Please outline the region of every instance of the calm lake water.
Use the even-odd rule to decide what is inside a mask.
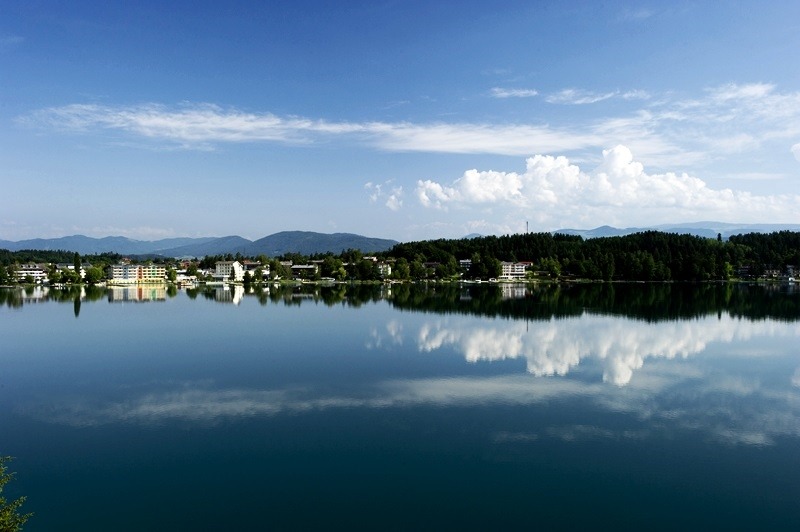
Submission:
[[[0,454],[15,456],[16,479],[5,488],[5,497],[28,495],[24,510],[36,512],[25,531],[116,530],[444,529],[665,528],[800,529],[800,290],[792,286],[614,285],[561,287],[486,286],[292,287],[246,294],[242,289],[183,291],[156,288],[79,291],[1,290],[0,300]]]

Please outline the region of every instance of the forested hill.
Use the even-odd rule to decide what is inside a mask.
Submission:
[[[458,270],[458,260],[471,259],[473,273],[479,276],[484,271],[497,271],[499,261],[527,261],[533,263],[534,268],[552,275],[604,280],[622,279],[629,280],[696,280],[727,279],[746,269],[749,275],[760,276],[767,270],[775,269],[784,272],[788,266],[800,266],[800,232],[782,231],[769,234],[733,235],[726,241],[683,234],[646,231],[631,235],[585,240],[579,236],[544,233],[534,233],[452,240],[438,240],[404,243],[394,246],[388,253],[389,257],[402,258],[410,263],[413,277],[414,263],[435,263],[440,276],[447,276]]]

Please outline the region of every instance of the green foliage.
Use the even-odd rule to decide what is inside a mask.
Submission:
[[[103,269],[96,266],[94,266],[87,269],[85,273],[85,280],[87,284],[93,285],[99,282],[104,278],[104,274]]]
[[[472,259],[472,265],[466,277],[483,279],[498,276],[487,268],[490,260],[532,262],[537,270],[547,272],[553,279],[562,276],[601,280],[658,281],[698,281],[730,279],[741,266],[750,266],[756,275],[765,268],[782,269],[789,265],[800,266],[800,233],[783,231],[769,235],[754,234],[732,237],[727,242],[688,235],[647,231],[631,235],[584,240],[579,236],[539,233],[484,237],[469,239],[424,241],[398,244],[386,255],[421,263],[430,262],[447,263],[452,259]],[[423,278],[418,274],[412,272],[411,278]]]
[[[22,530],[22,527],[32,515],[31,513],[26,514],[22,514],[18,511],[27,498],[21,497],[8,502],[2,495],[5,485],[13,479],[14,473],[8,473],[6,463],[12,460],[12,457],[0,457],[0,531],[5,532],[12,532]]]

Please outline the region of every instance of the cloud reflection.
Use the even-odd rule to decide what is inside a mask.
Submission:
[[[314,387],[261,389],[242,387],[218,388],[214,381],[146,383],[147,392],[136,386],[119,390],[121,399],[89,401],[73,397],[54,397],[43,402],[19,405],[17,413],[49,422],[77,427],[90,427],[117,423],[153,425],[177,423],[210,424],[255,417],[270,417],[355,409],[458,408],[489,405],[529,410],[580,401],[587,417],[567,425],[554,420],[547,425],[531,425],[528,430],[492,432],[486,436],[496,444],[532,443],[544,438],[564,441],[640,439],[678,431],[701,434],[706,439],[730,445],[764,446],[773,444],[782,437],[800,438],[800,368],[789,378],[771,378],[768,358],[775,355],[774,350],[756,349],[749,339],[800,336],[800,324],[794,322],[748,321],[725,316],[657,324],[597,315],[585,315],[579,318],[526,323],[503,320],[446,319],[421,325],[412,345],[427,353],[452,347],[472,363],[509,359],[525,359],[529,373],[517,372],[504,375],[385,379],[362,382],[340,392]],[[374,329],[370,341],[374,347],[399,348],[408,325],[392,321],[384,328]],[[571,378],[533,379],[531,375],[565,375],[590,359],[601,365],[605,382]],[[724,359],[763,357],[765,364],[747,364],[747,373],[739,366],[727,364],[706,350],[711,343],[730,344]],[[603,413],[626,416],[627,426],[603,426]],[[652,371],[633,372],[656,359],[680,359],[680,364],[653,364]]]
[[[529,323],[500,321],[482,323],[478,326],[468,323],[450,324],[446,321],[424,324],[417,337],[417,345],[421,351],[432,352],[451,345],[461,352],[469,363],[522,358],[526,360],[528,372],[536,376],[563,376],[586,359],[597,359],[603,366],[603,381],[619,386],[630,384],[635,370],[641,369],[648,358],[683,359],[703,351],[712,342],[730,343],[761,335],[776,336],[800,336],[800,325],[765,321],[755,322],[726,316],[666,323],[654,323],[588,314],[578,318],[538,321]]]

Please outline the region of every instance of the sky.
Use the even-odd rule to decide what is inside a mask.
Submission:
[[[708,220],[737,223],[800,223],[800,2],[792,1],[571,2],[567,1],[364,1],[220,2],[202,1],[73,2],[0,0],[0,239],[52,238],[77,234],[141,239],[239,235],[253,240],[284,230],[351,233],[403,241],[602,226],[637,227]]]

